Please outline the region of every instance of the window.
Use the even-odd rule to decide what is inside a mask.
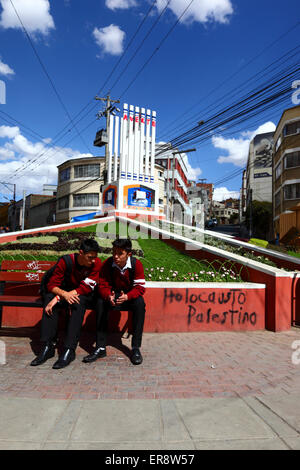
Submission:
[[[281,191],[279,191],[275,196],[274,200],[275,204],[276,209],[280,204],[281,200]]]
[[[281,136],[280,135],[276,142],[275,146],[275,150],[277,153],[278,148],[280,147],[282,140]]]
[[[69,180],[70,178],[70,167],[65,169],[64,169],[60,171],[59,176],[59,182],[63,182]]]
[[[58,200],[58,204],[59,210],[68,209],[69,207],[69,196],[65,196],[63,197]]]
[[[285,168],[291,168],[300,166],[300,152],[298,151],[286,155],[285,158]]]
[[[90,206],[88,207],[95,206],[99,206],[99,194],[97,193],[90,193],[88,194],[74,194],[73,199],[73,207],[85,207]]]
[[[294,134],[300,133],[300,121],[296,121],[285,125],[285,126],[283,130],[283,135],[286,136]]]
[[[278,179],[280,176],[282,172],[282,170],[281,163],[279,163],[276,168],[275,171],[275,179]]]
[[[284,189],[284,199],[287,200],[296,199],[300,199],[300,183],[296,183],[294,184],[290,184],[285,186]]]
[[[99,177],[100,175],[100,165],[98,164],[90,164],[86,165],[76,165],[74,168],[74,178],[90,177],[95,178]]]

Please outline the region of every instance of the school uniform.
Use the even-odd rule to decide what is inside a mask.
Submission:
[[[78,254],[72,254],[72,271],[67,275],[67,267],[64,259],[60,259],[47,285],[48,292],[45,297],[41,328],[41,341],[47,343],[56,340],[59,312],[61,308],[69,309],[71,313],[64,342],[65,349],[76,349],[79,339],[82,324],[85,312],[87,308],[91,308],[94,302],[94,295],[99,278],[99,273],[102,265],[101,260],[97,257],[91,267],[81,266],[78,262]],[[54,287],[58,287],[69,292],[75,288],[79,296],[80,303],[69,304],[62,299],[53,307],[51,316],[45,313],[45,308],[48,304],[56,295],[51,292]],[[102,299],[97,299],[97,308],[102,309]]]
[[[142,342],[142,338],[145,315],[145,304],[143,296],[145,292],[145,282],[144,269],[142,263],[136,258],[135,263],[134,272],[132,276],[132,267],[131,257],[128,258],[126,265],[122,268],[115,264],[111,256],[104,262],[101,268],[99,279],[98,293],[104,301],[103,315],[100,309],[97,318],[96,348],[102,347],[106,348],[106,343],[108,316],[109,310],[128,310],[132,312],[132,348],[140,348]],[[120,305],[112,306],[109,301],[109,296],[114,292],[118,295],[122,291],[127,294],[128,300]]]

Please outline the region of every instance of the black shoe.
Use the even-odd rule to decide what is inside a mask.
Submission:
[[[61,356],[59,358],[54,364],[52,368],[55,369],[60,369],[65,367],[69,365],[75,358],[76,357],[74,349],[65,349],[65,350]]]
[[[134,365],[138,365],[142,363],[143,362],[143,358],[141,354],[139,349],[137,348],[135,348],[132,350],[131,361]]]
[[[84,356],[83,362],[86,363],[90,363],[95,361],[99,358],[107,357],[106,356],[106,348],[102,348],[98,347],[100,348],[96,348],[94,352],[91,354],[85,357]]]
[[[30,364],[32,366],[38,366],[42,364],[55,355],[55,345],[51,342],[47,343],[46,344],[40,353]]]

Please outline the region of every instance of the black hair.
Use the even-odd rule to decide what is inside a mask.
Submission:
[[[128,252],[131,252],[132,250],[132,243],[130,239],[126,239],[118,238],[113,242],[113,248],[119,248],[124,250]]]
[[[93,252],[99,252],[100,250],[100,248],[96,240],[92,239],[85,239],[81,242],[80,247],[80,251],[81,249],[84,253]]]

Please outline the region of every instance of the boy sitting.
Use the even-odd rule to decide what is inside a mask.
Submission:
[[[132,244],[130,239],[116,239],[113,243],[113,256],[107,259],[103,264],[100,272],[99,289],[98,291],[100,296],[104,301],[104,309],[97,311],[97,319],[96,348],[93,354],[85,357],[82,361],[89,363],[106,356],[106,343],[108,316],[108,310],[130,310],[132,313],[132,347],[131,362],[135,365],[141,364],[143,360],[140,350],[142,338],[145,314],[145,304],[143,296],[145,292],[145,282],[143,265],[138,259],[132,258]]]

